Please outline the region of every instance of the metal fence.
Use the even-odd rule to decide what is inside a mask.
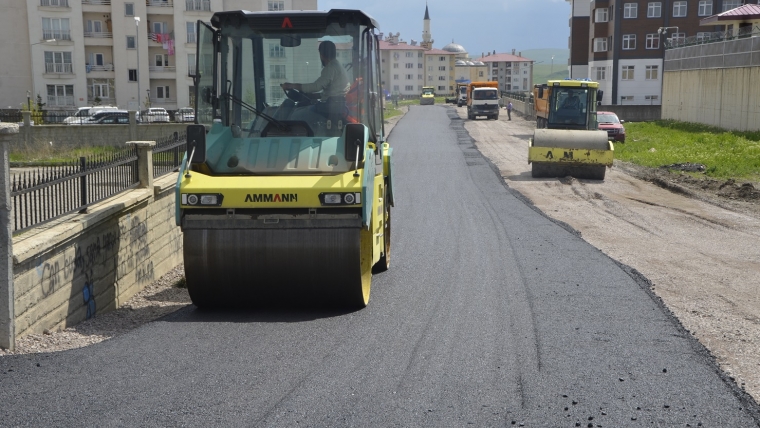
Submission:
[[[33,169],[17,168],[12,170],[11,185],[11,194],[14,221],[13,228],[14,232],[24,230],[72,212],[85,210],[87,206],[110,197],[127,189],[135,187],[139,182],[137,167],[138,158],[136,148],[129,148],[113,154],[82,157],[71,163],[38,167]]]
[[[666,40],[664,44],[665,49],[670,49],[701,44],[712,43],[750,37],[760,37],[760,27],[756,26],[749,26],[733,30],[714,32],[701,32],[694,36],[686,37],[674,37]]]
[[[42,111],[33,111],[30,116],[31,122],[36,125],[49,124],[62,124],[66,118],[76,113],[75,111],[48,111],[44,110]],[[13,111],[6,110],[0,112],[0,122],[18,123],[23,124],[23,114],[21,110]]]
[[[180,165],[186,149],[187,140],[186,133],[175,133],[173,135],[161,140],[157,140],[153,150],[153,174],[154,178],[162,176],[177,170]]]

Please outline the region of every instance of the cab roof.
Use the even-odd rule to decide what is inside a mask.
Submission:
[[[261,11],[253,12],[244,10],[216,12],[211,19],[211,24],[216,28],[229,25],[236,27],[247,24],[252,30],[289,30],[293,31],[312,30],[322,30],[332,23],[337,22],[341,24],[351,23],[368,26],[374,28],[379,28],[378,22],[373,18],[360,10],[340,9],[333,9],[328,11],[295,10],[279,11]]]
[[[548,80],[548,87],[558,87],[556,86],[565,87],[583,87],[598,88],[599,83],[594,81],[586,80],[564,79],[566,80]]]

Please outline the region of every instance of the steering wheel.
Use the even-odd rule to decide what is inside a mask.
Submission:
[[[293,88],[284,91],[287,97],[293,101],[297,104],[302,105],[308,105],[312,104],[312,99],[305,94],[305,93]]]

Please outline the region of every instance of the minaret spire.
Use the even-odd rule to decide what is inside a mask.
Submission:
[[[430,20],[428,6],[426,1],[425,16],[424,14],[423,24],[422,41],[420,44],[424,49],[428,50],[432,49],[432,46],[434,41],[431,37],[430,26]]]

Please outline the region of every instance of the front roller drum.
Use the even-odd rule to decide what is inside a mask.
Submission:
[[[186,229],[183,235],[185,278],[192,302],[199,307],[254,306],[273,304],[320,304],[354,309],[365,307],[369,300],[372,269],[372,233],[361,228],[304,228],[282,229]]]

